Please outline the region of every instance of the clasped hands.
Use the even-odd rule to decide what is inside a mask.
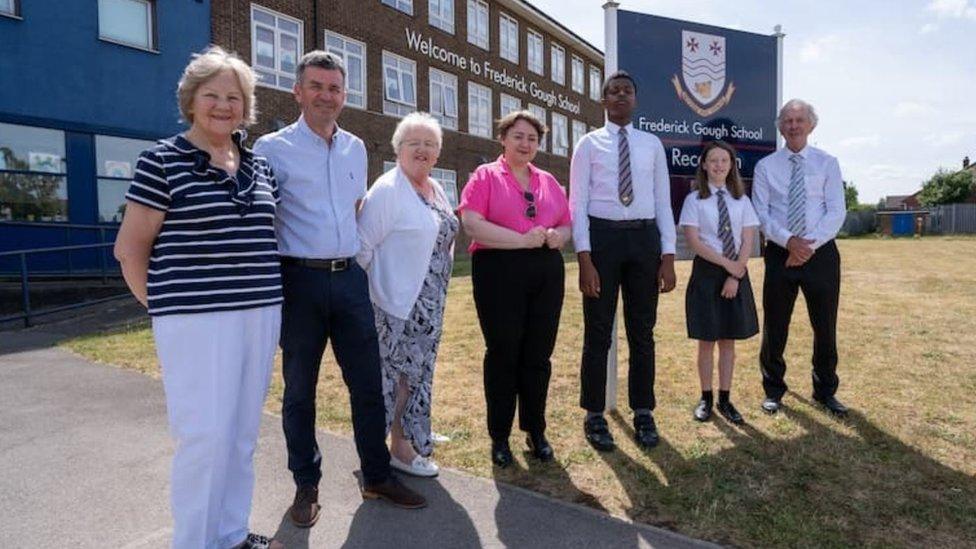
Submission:
[[[723,285],[721,292],[722,298],[731,299],[737,295],[740,281],[747,273],[747,267],[748,255],[744,254],[742,258],[738,260],[734,260],[726,258],[722,265],[729,275]]]
[[[811,259],[815,252],[812,246],[816,240],[792,236],[787,243],[787,247],[789,254],[785,266],[789,268],[801,266]]]
[[[553,228],[547,229],[538,225],[522,235],[525,248],[539,248],[545,246],[549,248],[558,250],[562,248],[566,242],[567,238],[565,234]]]

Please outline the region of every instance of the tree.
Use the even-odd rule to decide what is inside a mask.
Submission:
[[[964,202],[974,191],[974,182],[973,173],[967,170],[953,172],[940,168],[923,186],[919,196],[920,203],[927,206]]]
[[[857,210],[859,206],[858,199],[858,191],[852,182],[844,181],[845,200],[846,210],[849,211],[853,211]]]

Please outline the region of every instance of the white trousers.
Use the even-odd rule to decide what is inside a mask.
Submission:
[[[281,321],[280,305],[243,310],[159,316],[152,319],[152,326],[158,355],[162,368],[170,431],[177,444],[171,474],[171,505],[174,522],[173,549],[222,549],[236,546],[246,539],[254,483],[253,460],[264,401],[270,380]]]

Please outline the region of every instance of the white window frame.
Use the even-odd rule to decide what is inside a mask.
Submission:
[[[546,110],[543,106],[529,103],[526,109],[538,117],[543,124],[543,125],[550,129],[546,137],[541,137],[539,149],[544,152],[548,151],[547,142],[548,135],[551,134],[551,128],[548,123]]]
[[[147,43],[143,43],[131,42],[124,39],[103,34],[103,30],[101,24],[102,9],[108,9],[103,7],[103,0],[98,0],[97,6],[98,10],[99,28],[99,39],[105,41],[117,44],[150,51],[156,51],[155,12],[156,8],[155,4],[155,0],[125,0],[132,3],[139,4],[145,6],[146,16],[145,20],[146,28]],[[0,14],[9,15],[19,17],[19,0],[14,0],[12,4],[13,13],[0,10]]]
[[[503,117],[512,112],[517,111],[522,109],[521,100],[516,97],[503,93],[501,93],[499,102],[500,106],[499,116]]]
[[[446,32],[453,35],[455,32],[455,17],[454,0],[428,0],[429,24]]]
[[[456,75],[433,68],[429,68],[429,107],[430,113],[437,118],[443,127],[454,130],[458,129],[459,112],[458,97],[458,78]],[[454,101],[454,113],[448,112],[447,102],[446,100],[448,92],[452,92]],[[441,110],[435,109],[435,103],[434,99],[436,93],[441,93]]]
[[[553,112],[552,117],[551,136],[552,134],[552,152],[557,155],[564,156],[568,156],[569,149],[568,136],[568,121],[567,117],[559,113]]]
[[[579,141],[587,132],[587,128],[586,124],[582,121],[578,120],[572,120],[572,125],[571,134],[572,140],[571,145],[574,151],[576,148]]]
[[[482,137],[491,138],[492,128],[492,92],[491,88],[468,81],[468,133],[474,135]],[[484,119],[480,120],[476,118],[479,114],[477,106],[484,102],[485,112]]]
[[[527,65],[529,70],[539,75],[544,76],[544,38],[542,34],[532,29],[527,29]]]
[[[20,18],[20,5],[19,7],[20,0],[10,0],[10,6],[9,10],[4,9],[0,9],[0,16],[7,16],[15,18]]]
[[[551,43],[551,60],[550,64],[551,76],[552,81],[562,85],[565,85],[566,66],[565,65],[566,55],[565,48],[555,43]]]
[[[343,61],[347,73],[346,78],[346,87],[347,95],[345,104],[350,107],[365,110],[367,106],[367,95],[368,85],[367,74],[368,70],[367,65],[368,56],[366,44],[336,32],[325,29],[323,37],[323,49],[340,56]],[[363,90],[354,90],[349,87],[349,65],[348,56],[360,57],[360,78]],[[362,48],[362,54],[360,55],[350,52],[345,48],[350,42]],[[342,41],[344,46],[340,49],[329,45],[329,37],[335,38]]]
[[[487,1],[483,0],[467,0],[467,41],[487,51],[490,47],[489,12]]]
[[[304,52],[304,26],[303,21],[256,4],[251,4],[250,16],[251,30],[251,65],[257,73],[271,73],[275,79],[274,84],[264,81],[258,74],[257,85],[284,91],[292,92],[293,86],[285,85],[280,85],[280,79],[284,77],[294,83],[295,77],[294,71],[286,71],[281,69],[281,35],[288,35],[296,39],[297,46],[296,57],[296,67]],[[275,67],[272,68],[257,64],[257,41],[256,37],[258,27],[270,30],[274,36],[275,60]],[[265,24],[257,21],[254,16],[255,11],[261,11],[266,15],[276,17],[276,24],[274,28],[269,27]],[[298,35],[278,28],[277,19],[282,19],[294,23],[298,26]]]
[[[384,50],[382,54],[383,80],[383,110],[384,114],[401,117],[417,110],[417,73],[416,62]],[[402,98],[390,98],[387,94],[387,68],[392,68],[397,72],[398,86],[402,93],[404,86],[404,76],[410,76],[414,93],[413,104]],[[395,61],[395,67],[388,66],[388,61]],[[409,72],[405,69],[409,67]]]
[[[430,177],[438,182],[444,190],[452,209],[456,209],[458,205],[457,171],[437,167],[431,169]]]
[[[602,81],[602,70],[598,67],[591,65],[589,69],[589,83],[590,87],[589,94],[590,99],[597,101],[601,100],[603,82]]]
[[[381,0],[381,3],[409,15],[413,15],[413,0]]]
[[[572,90],[581,94],[585,93],[585,76],[584,78],[585,65],[583,59],[573,53],[571,60],[571,88]]]
[[[499,12],[499,56],[518,65],[519,62],[519,27],[518,20],[503,12]]]

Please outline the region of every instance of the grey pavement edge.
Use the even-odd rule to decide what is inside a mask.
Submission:
[[[32,330],[0,333],[0,420],[0,532],[19,547],[164,548],[170,543],[171,527],[168,506],[168,475],[172,444],[167,432],[164,396],[160,382],[134,372],[94,364],[69,352],[44,345],[59,335]],[[350,438],[319,432],[319,440],[325,455],[321,491],[322,515],[315,528],[303,530],[292,527],[285,516],[294,489],[288,470],[279,417],[264,416],[255,463],[257,477],[251,526],[257,532],[276,535],[288,548],[477,547],[664,547],[669,548],[716,547],[666,530],[625,521],[582,506],[561,502],[523,489],[445,469],[435,480],[405,479],[429,499],[429,507],[419,511],[400,510],[378,501],[363,502],[358,491],[358,461]]]

